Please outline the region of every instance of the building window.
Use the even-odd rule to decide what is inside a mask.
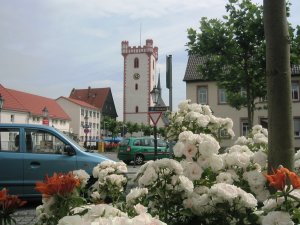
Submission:
[[[263,128],[268,129],[268,118],[260,118],[260,124]]]
[[[241,135],[243,136],[247,136],[249,133],[249,129],[250,131],[248,121],[247,119],[242,119],[241,122]]]
[[[93,112],[93,117],[96,118],[96,112]]]
[[[224,89],[219,89],[218,92],[218,100],[219,104],[226,104],[227,103],[227,99],[226,90]]]
[[[138,113],[139,111],[139,107],[137,105],[135,108],[135,112]]]
[[[15,120],[15,115],[11,115],[11,117],[10,121],[13,123]]]
[[[295,101],[299,101],[299,83],[297,82],[292,82],[292,100]]]
[[[208,88],[205,86],[199,86],[197,89],[197,102],[200,104],[207,105],[208,103]]]
[[[136,58],[134,60],[134,68],[139,68],[139,60],[140,59]]]
[[[89,111],[89,116],[92,117],[92,111]]]
[[[99,112],[97,112],[97,118],[99,118]]]
[[[135,90],[138,90],[138,84],[135,84]]]
[[[300,137],[300,118],[294,118],[294,136],[296,137]]]
[[[81,115],[85,116],[84,115],[84,109],[81,109]]]

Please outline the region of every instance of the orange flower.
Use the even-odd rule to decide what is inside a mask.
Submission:
[[[2,212],[4,215],[8,215],[14,212],[17,208],[22,206],[27,203],[25,202],[27,201],[23,201],[18,198],[18,196],[14,195],[8,195],[8,192],[5,188],[0,191],[0,204],[2,211]]]
[[[283,190],[285,186],[286,182],[286,174],[288,170],[285,168],[281,168],[276,170],[276,174],[273,170],[274,175],[265,175],[266,179],[269,181],[269,185],[274,187],[275,189],[279,190]]]
[[[300,187],[300,177],[297,176],[296,173],[292,172],[291,171],[288,175],[292,185],[294,189],[299,189]]]
[[[0,201],[4,201],[7,197],[7,191],[4,187],[0,192]]]
[[[7,197],[3,203],[3,208],[4,214],[8,215],[12,213],[18,208],[26,204],[27,203],[26,201],[22,201],[22,200],[17,197],[19,196],[13,195],[7,195]]]
[[[66,195],[72,192],[73,192],[74,188],[79,187],[80,185],[80,180],[74,177],[75,176],[71,173],[64,174],[60,173],[59,174],[55,173],[54,173],[52,177],[50,177],[46,176],[45,181],[46,182],[37,182],[36,184],[36,188],[34,188],[47,197],[48,197],[52,196],[56,194],[61,195]]]

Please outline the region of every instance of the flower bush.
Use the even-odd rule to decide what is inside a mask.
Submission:
[[[16,210],[17,209],[27,203],[25,202],[27,201],[22,201],[22,200],[17,197],[19,196],[13,195],[9,195],[7,190],[5,188],[0,191],[0,225],[3,225],[15,223],[15,221],[13,217],[11,216]]]
[[[183,202],[193,191],[194,186],[191,180],[188,179],[183,173],[183,169],[180,163],[172,159],[163,158],[155,161],[150,161],[143,165],[137,173],[135,179],[141,189],[136,189],[132,192],[128,194],[126,199],[128,204],[137,203],[141,203],[148,207],[149,213],[154,216],[158,216],[161,220],[170,224],[174,224],[176,223],[181,224],[187,220],[186,215],[190,212],[184,207]],[[142,196],[142,201],[135,201]]]
[[[167,139],[177,141],[180,133],[184,131],[190,131],[196,134],[204,133],[205,134],[212,134],[219,142],[222,138],[220,134],[221,130],[224,130],[228,137],[234,137],[234,133],[232,128],[233,124],[232,119],[228,118],[215,117],[212,112],[208,105],[202,105],[193,103],[189,100],[185,100],[178,105],[178,111],[169,115],[170,124],[167,128]]]
[[[71,172],[65,174],[63,173],[54,173],[52,177],[46,176],[45,181],[43,182],[38,182],[36,185],[36,190],[40,192],[43,197],[42,199],[43,205],[38,206],[36,210],[37,212],[37,225],[41,225],[45,224],[50,225],[57,225],[58,221],[63,217],[69,214],[70,210],[75,207],[79,206],[85,203],[87,201],[79,195],[82,183],[86,183],[84,173],[80,172],[75,172],[74,174]],[[80,176],[81,173],[84,176]]]
[[[41,224],[51,221],[56,217],[55,223],[45,223],[62,225],[91,224],[167,224],[171,225],[180,224],[189,224],[210,225],[214,224],[227,225],[253,225],[300,224],[299,202],[300,194],[300,179],[298,174],[300,166],[300,150],[295,154],[295,173],[283,168],[277,168],[272,175],[267,175],[268,131],[259,125],[255,125],[247,137],[239,137],[232,146],[221,150],[220,143],[224,133],[229,137],[234,137],[232,119],[215,117],[208,106],[193,104],[188,100],[181,103],[178,111],[169,115],[170,123],[167,132],[168,140],[177,140],[173,150],[175,159],[162,159],[148,162],[141,166],[134,179],[136,187],[126,192],[127,178],[125,174],[127,170],[126,163],[105,161],[95,167],[93,171],[93,177],[97,179],[95,183],[88,192],[88,196],[82,201],[73,201],[69,199],[82,197],[82,190],[86,188],[88,176],[81,171],[71,173],[70,177],[63,182],[59,178],[65,175],[55,175],[51,178],[47,178],[44,183],[37,184],[37,188],[44,194],[44,204],[37,208]],[[61,205],[65,208],[60,212],[55,211],[55,206]],[[268,184],[278,191],[274,194],[270,193]]]
[[[98,179],[92,187],[92,192],[91,197],[93,202],[100,202],[102,203],[107,202],[111,202],[115,204],[122,200],[124,189],[126,187],[127,181],[125,174],[127,171],[127,165],[123,162],[104,161],[96,166],[93,170],[93,177]]]
[[[148,225],[167,225],[156,218],[153,218],[149,213],[143,212],[134,217],[130,218],[127,214],[123,212],[118,209],[106,204],[100,204],[96,205],[92,205],[84,206],[80,208],[76,208],[72,211],[75,215],[63,217],[58,223],[58,225],[73,225],[92,224],[118,225],[131,225],[135,224]],[[81,211],[85,211],[83,215],[79,215]]]

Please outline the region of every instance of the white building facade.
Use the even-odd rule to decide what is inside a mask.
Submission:
[[[71,119],[70,124],[70,132],[74,134],[79,140],[82,145],[86,139],[86,137],[89,144],[95,146],[100,139],[101,134],[100,129],[101,114],[99,109],[87,103],[82,101],[64,97],[59,97],[56,101],[63,109],[68,115]],[[85,127],[86,122],[89,128]],[[84,129],[88,129],[88,131]]]

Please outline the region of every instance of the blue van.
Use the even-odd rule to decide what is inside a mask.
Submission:
[[[52,127],[42,125],[24,124],[0,124],[0,189],[7,188],[10,194],[15,194],[24,197],[40,197],[40,194],[34,189],[37,181],[43,181],[46,175],[52,176],[54,172],[67,172],[79,169],[82,169],[91,175],[94,167],[101,162],[109,159],[97,153],[89,152],[72,139],[56,129]]]

